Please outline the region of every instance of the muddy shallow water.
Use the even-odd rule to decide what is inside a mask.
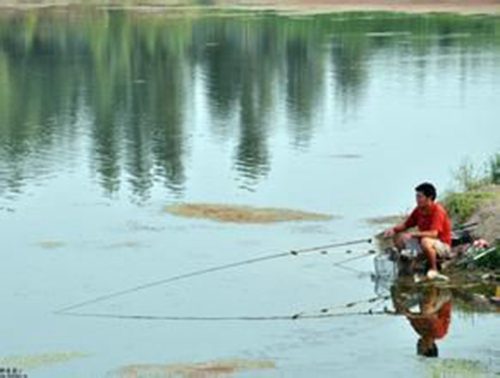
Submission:
[[[479,164],[500,148],[497,105],[500,99],[500,19],[491,16],[407,15],[388,13],[348,13],[298,17],[255,12],[199,12],[186,18],[113,11],[71,14],[45,11],[0,16],[0,226],[2,230],[0,292],[2,299],[0,365],[24,368],[30,377],[211,376],[443,376],[489,376],[500,372],[500,317],[492,310],[470,307],[460,293],[433,294],[431,303],[452,300],[451,322],[445,337],[438,341],[439,358],[431,360],[416,356],[417,334],[406,317],[366,313],[394,306],[390,288],[372,280],[372,255],[338,265],[341,261],[363,255],[371,246],[365,244],[321,253],[274,260],[156,286],[83,306],[75,317],[54,312],[62,307],[188,272],[280,252],[371,236],[384,225],[365,220],[401,214],[413,205],[413,187],[423,180],[432,180],[441,189],[452,187],[452,171],[465,157]],[[182,204],[228,205],[227,209],[299,209],[320,218],[272,223],[224,223],[206,219],[179,217],[164,210]],[[324,314],[325,308],[340,316],[254,321],[240,319],[300,314]]]

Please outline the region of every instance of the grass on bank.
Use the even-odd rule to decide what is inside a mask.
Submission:
[[[455,223],[461,224],[467,221],[483,206],[496,200],[500,200],[500,153],[497,153],[482,170],[477,169],[472,163],[468,162],[461,165],[455,173],[455,178],[458,184],[459,190],[445,193],[441,201],[444,206]]]

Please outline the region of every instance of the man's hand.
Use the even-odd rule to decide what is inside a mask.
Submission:
[[[404,234],[403,237],[405,240],[409,240],[414,238],[418,238],[419,237],[415,234],[417,233],[412,232],[408,232]]]
[[[387,230],[384,233],[384,237],[387,238],[392,238],[396,233],[394,229],[395,228],[391,228]]]

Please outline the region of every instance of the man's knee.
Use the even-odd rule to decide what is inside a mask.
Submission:
[[[434,249],[435,241],[435,240],[431,238],[422,238],[420,242],[422,249],[425,252],[430,252],[435,253],[435,247]]]

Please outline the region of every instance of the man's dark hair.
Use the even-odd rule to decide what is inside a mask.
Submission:
[[[422,339],[418,339],[420,340],[417,343],[417,354],[424,357],[438,357],[439,353],[438,348],[435,342],[429,347],[425,347]]]
[[[421,193],[426,197],[432,199],[430,200],[435,200],[437,196],[437,192],[435,186],[430,183],[425,183],[418,185],[415,189],[415,191]]]

